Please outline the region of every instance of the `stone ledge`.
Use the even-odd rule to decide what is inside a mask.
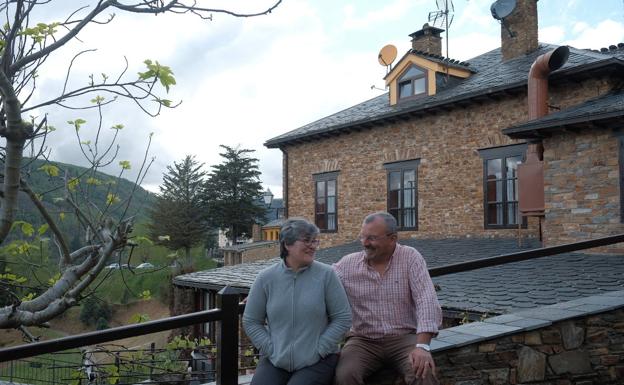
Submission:
[[[481,322],[475,322],[441,330],[437,337],[432,340],[432,352],[438,352],[508,335],[545,327],[557,322],[573,318],[582,317],[612,310],[624,306],[624,290],[620,290],[582,298],[541,307],[498,316],[486,319]]]

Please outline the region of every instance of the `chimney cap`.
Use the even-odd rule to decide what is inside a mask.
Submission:
[[[413,39],[415,39],[420,37],[424,35],[432,35],[440,38],[440,34],[445,31],[444,30],[436,27],[431,26],[427,23],[425,23],[422,28],[422,29],[417,31],[410,34],[408,35]]]

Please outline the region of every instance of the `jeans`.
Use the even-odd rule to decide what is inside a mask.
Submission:
[[[251,382],[251,385],[331,385],[333,380],[335,368],[338,362],[338,358],[337,354],[331,354],[313,365],[302,368],[293,372],[289,372],[283,369],[275,367],[266,357],[262,358],[258,364],[257,368]]]

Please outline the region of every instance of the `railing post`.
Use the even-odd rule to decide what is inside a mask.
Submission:
[[[152,380],[153,376],[153,369],[155,366],[155,344],[153,341],[150,346],[151,357],[151,361],[149,371],[149,379]]]
[[[218,292],[217,301],[217,307],[222,310],[223,318],[218,324],[217,337],[217,357],[216,380],[217,385],[238,385],[238,357],[239,353],[238,340],[239,318],[238,312],[239,292],[235,289],[227,286]]]

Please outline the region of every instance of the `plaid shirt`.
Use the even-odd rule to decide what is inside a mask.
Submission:
[[[365,251],[349,254],[333,265],[336,272],[343,284],[352,308],[353,324],[351,331],[356,334],[370,338],[426,332],[437,334],[438,328],[442,321],[442,313],[433,284],[427,270],[426,263],[420,253],[414,248],[397,244],[383,277],[365,261]]]

